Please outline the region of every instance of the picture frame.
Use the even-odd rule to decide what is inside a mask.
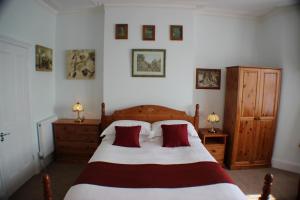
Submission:
[[[132,77],[165,77],[166,75],[166,50],[164,49],[132,49]]]
[[[53,59],[53,50],[50,48],[39,45],[35,45],[35,61],[36,59],[35,65],[36,71],[46,72],[50,72],[52,71]]]
[[[155,25],[143,25],[142,34],[142,36],[143,40],[150,41],[155,41]]]
[[[115,27],[115,39],[128,39],[128,24],[116,24]]]
[[[67,50],[66,53],[66,65],[67,79],[70,80],[86,80],[95,79],[95,59],[96,54],[95,53],[95,49],[77,49],[73,50]]]
[[[170,40],[181,41],[183,40],[183,26],[181,25],[170,25]]]
[[[197,68],[196,71],[196,89],[220,89],[221,77],[221,69],[213,69]]]

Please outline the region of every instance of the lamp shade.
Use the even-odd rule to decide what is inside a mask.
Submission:
[[[213,112],[214,113],[209,114],[207,118],[207,121],[212,122],[219,122],[220,120],[218,115]]]
[[[72,110],[75,112],[79,111],[80,112],[84,110],[82,104],[81,105],[78,101],[75,105],[74,103]]]

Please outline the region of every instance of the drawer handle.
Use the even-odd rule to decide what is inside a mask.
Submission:
[[[216,153],[216,150],[212,150],[213,153]]]

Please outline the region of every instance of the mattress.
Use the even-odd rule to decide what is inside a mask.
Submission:
[[[105,200],[112,200],[116,199],[121,200],[154,200],[183,200],[242,200],[247,198],[236,185],[228,183],[218,183],[209,185],[192,187],[178,188],[120,188],[103,186],[88,184],[78,184],[71,187],[65,196],[65,200],[94,200],[98,199]],[[92,157],[89,161],[90,163],[99,161],[111,163],[126,164],[182,164],[206,161],[216,162],[214,159],[205,148],[198,137],[189,136],[190,147],[184,147],[168,148],[162,147],[162,137],[157,137],[150,139],[145,136],[141,136],[140,140],[141,148],[129,148],[112,145],[114,139],[114,135],[109,135],[104,138]]]

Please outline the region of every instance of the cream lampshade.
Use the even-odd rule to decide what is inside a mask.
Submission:
[[[216,133],[216,130],[214,128],[214,123],[216,123],[220,121],[219,116],[213,112],[214,113],[209,114],[207,118],[207,121],[211,123],[211,130],[210,128],[209,132],[214,133]]]
[[[73,112],[77,112],[77,119],[75,119],[75,122],[82,122],[83,120],[83,118],[80,118],[80,112],[84,111],[82,104],[81,105],[78,101],[76,104],[74,104],[72,108]]]

